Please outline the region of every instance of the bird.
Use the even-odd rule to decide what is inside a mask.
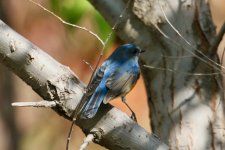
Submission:
[[[131,90],[135,85],[140,76],[140,69],[138,61],[139,59],[140,53],[145,52],[134,44],[130,43],[129,44],[125,44],[118,47],[102,64],[95,72],[92,79],[90,83],[90,88],[94,88],[92,94],[87,96],[88,97],[86,102],[80,113],[80,118],[87,119],[93,118],[97,112],[101,104],[103,103],[105,104],[114,99],[118,97],[121,97],[123,103],[125,103],[128,108],[132,113],[131,118],[137,121],[135,113],[133,111],[126,102],[126,98],[125,97]]]

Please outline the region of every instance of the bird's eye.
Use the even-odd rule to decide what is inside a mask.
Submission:
[[[133,54],[137,55],[137,53],[138,55],[140,50],[138,48],[134,48],[133,50]]]

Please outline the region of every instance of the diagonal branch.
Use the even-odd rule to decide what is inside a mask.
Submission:
[[[37,93],[44,99],[55,102],[53,109],[55,111],[60,115],[67,119],[72,120],[71,114],[76,107],[83,94],[85,86],[69,68],[61,64],[55,60],[36,46],[14,31],[3,22],[0,19],[0,62],[9,68],[29,85],[31,86],[33,90]],[[90,133],[95,135],[95,142],[109,149],[134,149],[138,150],[149,149],[168,149],[166,145],[162,143],[159,139],[145,130],[132,120],[124,113],[117,109],[109,105],[104,105],[94,118],[85,120],[77,120],[76,124],[84,131],[85,135]]]

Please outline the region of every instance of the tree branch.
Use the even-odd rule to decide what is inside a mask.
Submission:
[[[16,102],[12,103],[12,106],[21,107],[50,107],[51,108],[56,107],[56,102],[54,101],[41,101],[37,102]]]
[[[85,86],[78,78],[68,67],[64,66],[55,60],[39,48],[11,29],[5,23],[0,20],[0,61],[9,68],[29,85],[31,86],[33,90],[43,98],[56,103],[53,108],[57,113],[67,119],[72,120],[71,114],[76,107],[83,94]],[[161,142],[158,138],[150,134],[127,116],[126,114],[115,108],[109,105],[103,105],[95,117],[91,119],[83,120],[77,120],[76,124],[83,130],[85,134],[89,134],[90,132],[95,135],[95,142],[109,149],[115,149],[120,150],[129,148],[138,150],[149,149],[167,149],[167,146]]]
[[[85,150],[87,148],[88,144],[92,142],[94,139],[94,135],[92,134],[88,134],[86,138],[85,138],[83,143],[80,147],[79,150]]]

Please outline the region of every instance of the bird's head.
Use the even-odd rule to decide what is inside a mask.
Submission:
[[[125,44],[120,47],[123,47],[124,51],[127,55],[134,56],[138,56],[141,54],[139,53],[145,52],[139,48],[139,47],[134,44]]]
[[[130,58],[137,57],[141,54],[140,53],[144,52],[144,50],[142,50],[137,46],[134,44],[124,44],[117,48],[113,55],[115,55],[121,58]]]

